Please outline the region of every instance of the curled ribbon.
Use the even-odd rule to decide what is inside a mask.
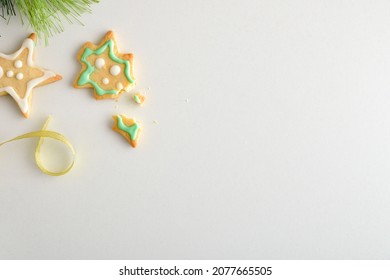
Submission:
[[[52,117],[49,116],[41,130],[27,133],[16,137],[7,141],[0,143],[0,146],[18,140],[29,138],[39,138],[39,140],[35,152],[35,162],[42,172],[48,175],[55,176],[59,176],[64,175],[69,172],[72,168],[74,164],[75,160],[75,151],[72,145],[66,138],[66,137],[59,133],[58,132],[46,130],[47,127]],[[46,168],[43,164],[41,159],[40,154],[41,147],[44,141],[44,138],[50,138],[61,142],[67,146],[67,148],[71,151],[72,155],[72,161],[68,167],[62,171],[56,172],[51,171]]]

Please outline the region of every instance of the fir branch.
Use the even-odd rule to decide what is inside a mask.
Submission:
[[[99,0],[0,0],[0,3],[2,11],[2,17],[5,18],[5,15],[10,16],[16,15],[15,6],[18,10],[23,25],[27,20],[32,29],[37,33],[40,38],[44,38],[46,45],[48,42],[48,38],[64,30],[63,20],[65,20],[69,23],[77,22],[81,24],[79,17],[86,12],[91,13],[90,5],[99,2]]]
[[[1,12],[2,10],[1,15],[4,19],[7,14],[7,16],[12,15],[16,15],[15,8],[14,4],[15,6],[14,0],[0,0]]]

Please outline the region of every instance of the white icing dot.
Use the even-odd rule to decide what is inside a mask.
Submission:
[[[96,58],[95,65],[98,69],[101,69],[105,64],[105,62],[103,58],[98,58],[97,60]]]
[[[109,83],[109,79],[107,78],[103,78],[102,80],[103,84],[107,84],[106,85]]]
[[[24,76],[23,73],[17,73],[16,78],[16,79],[21,80],[25,77]]]
[[[2,77],[4,72],[1,66],[0,67],[0,79]]]
[[[6,75],[8,75],[6,76],[10,78],[14,76],[14,72],[10,70],[8,71],[7,71]]]
[[[20,68],[24,65],[23,64],[21,60],[16,60],[18,61],[15,61],[14,65],[16,68]]]
[[[116,76],[119,74],[121,69],[120,68],[118,65],[115,65],[111,67],[110,70],[111,75]]]
[[[117,83],[116,87],[118,90],[122,90],[123,88],[123,87],[122,83]]]

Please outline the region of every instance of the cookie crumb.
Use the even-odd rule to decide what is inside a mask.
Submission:
[[[185,102],[186,100],[186,103],[189,103],[189,98],[186,98]]]
[[[156,120],[154,120],[153,122],[154,124],[158,124],[160,123]]]
[[[138,92],[139,93],[137,93],[133,95],[133,99],[137,104],[141,105],[143,104],[145,100],[145,96],[142,94]]]

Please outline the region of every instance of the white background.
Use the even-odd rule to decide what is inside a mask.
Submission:
[[[241,259],[245,258],[292,259],[342,258],[365,259],[390,258],[390,29],[390,1],[255,1],[209,0],[189,1],[115,0],[93,5],[93,14],[82,16],[83,25],[66,25],[65,32],[52,38],[47,48],[42,43],[36,47],[36,64],[60,73],[64,80],[35,90],[31,118],[24,119],[11,97],[0,97],[0,141],[40,128],[49,113],[54,118],[49,128],[67,135],[77,150],[77,161],[74,169],[62,178],[43,175],[32,160],[36,141],[28,140],[0,147],[0,259]],[[115,30],[120,51],[134,53],[137,90],[146,91],[147,101],[142,108],[132,102],[129,94],[124,94],[117,104],[114,100],[95,101],[91,90],[74,89],[71,84],[81,68],[75,56],[84,41],[99,43],[106,31]],[[112,115],[122,113],[140,120],[143,126],[138,148],[134,149],[118,134],[111,130]],[[5,54],[15,51],[30,31],[15,18],[7,25],[1,21],[0,48]],[[49,152],[58,146],[47,144]],[[48,162],[55,162],[47,152]]]
[[[176,279],[238,279],[243,280],[254,279],[283,280],[287,279],[298,280],[326,280],[331,279],[340,280],[349,279],[364,280],[368,279],[389,280],[389,260],[156,260],[48,260],[0,260],[0,275],[2,279],[17,280],[31,279],[36,280],[52,280],[54,275],[57,280],[67,280],[72,279],[79,280],[90,279],[103,280],[110,279],[114,280],[125,279],[165,279],[169,280]],[[251,276],[251,270],[256,271],[256,266],[261,273],[271,271],[271,275],[256,275],[255,271]],[[173,272],[176,265],[176,275],[170,276],[167,270]],[[120,270],[124,271],[125,266],[128,270],[126,275],[120,275]],[[164,276],[156,275],[155,269],[159,272],[161,267]],[[189,273],[192,269],[192,276],[185,275]],[[147,268],[149,276],[144,275]]]

